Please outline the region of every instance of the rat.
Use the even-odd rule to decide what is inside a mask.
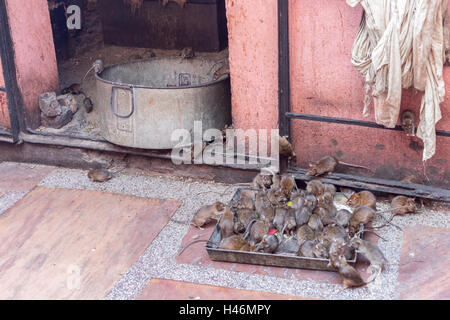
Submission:
[[[299,209],[295,210],[295,219],[297,226],[301,226],[308,223],[312,215],[313,210],[309,207],[305,205]]]
[[[240,195],[241,198],[245,197],[251,199],[253,201],[257,200],[256,199],[257,192],[256,190],[246,189],[242,189]]]
[[[284,176],[281,178],[280,185],[281,190],[286,197],[289,197],[293,191],[297,189],[297,187],[295,179],[292,177],[286,176]]]
[[[232,201],[233,205],[232,204],[233,208],[242,209],[249,209],[254,210],[255,208],[253,200],[249,198],[245,197],[241,195],[241,196],[240,200],[236,202],[234,201]]]
[[[370,267],[369,273],[372,275],[368,278],[368,282],[374,281],[379,275],[383,270],[385,266],[388,262],[384,255],[378,246],[374,245],[369,242],[359,238],[353,237],[350,242],[351,246],[356,249],[356,252],[361,253],[370,263]]]
[[[219,243],[208,240],[198,240],[188,243],[183,249],[179,251],[178,255],[180,255],[189,247],[194,244],[198,243],[205,242],[209,245],[213,245],[217,246],[218,249],[226,250],[241,251],[252,251],[254,248],[244,239],[241,236],[237,235],[232,235],[232,236],[222,239]]]
[[[276,207],[282,206],[287,202],[287,198],[286,197],[280,189],[270,189],[267,195],[268,195],[268,198],[271,204]]]
[[[330,262],[329,266],[336,268],[338,273],[341,277],[343,281],[344,288],[346,289],[352,287],[360,287],[366,285],[366,282],[362,278],[359,272],[355,268],[348,264],[346,259],[344,255],[334,256],[330,255]]]
[[[281,232],[284,227],[285,223],[285,218],[287,213],[287,209],[285,208],[280,208],[280,207],[275,209],[275,216],[273,220],[273,224],[276,229],[280,232]]]
[[[234,234],[234,214],[231,208],[232,207],[226,206],[223,214],[219,224],[222,239],[229,237]]]
[[[356,208],[362,206],[366,206],[376,210],[376,204],[377,200],[375,195],[369,191],[361,191],[363,192],[356,193],[351,196],[350,197],[347,201],[346,204],[353,208]]]
[[[88,173],[87,175],[90,180],[94,182],[106,182],[110,180],[117,174],[121,172],[127,168],[124,168],[114,172],[109,172],[111,171],[101,168],[99,169],[91,169]]]
[[[392,199],[391,204],[392,209],[396,209],[391,213],[394,215],[404,215],[407,213],[413,213],[417,210],[416,209],[415,199],[404,197],[406,196],[397,196]],[[405,208],[399,208],[401,207],[407,207]]]
[[[297,195],[293,195],[290,200],[291,200],[291,204],[290,207],[294,209],[298,209],[302,208],[305,204],[305,199],[303,195],[301,194],[295,194]]]
[[[402,182],[412,184],[419,184],[423,185],[424,184],[422,180],[419,178],[413,175],[409,175],[407,176],[400,181]]]
[[[298,161],[297,160],[297,157],[293,147],[291,143],[288,141],[287,136],[281,136],[283,137],[279,137],[279,154],[282,156],[286,157],[294,162]]]
[[[329,258],[330,260],[328,266],[337,269],[338,274],[340,275],[343,281],[344,287],[346,289],[350,287],[359,287],[367,284],[362,278],[359,272],[353,267],[348,264],[346,259],[344,253],[347,247],[346,242],[340,239],[334,239],[330,247],[329,254]]]
[[[242,237],[246,240],[249,235],[250,237],[249,243],[252,245],[255,245],[261,242],[266,234],[268,233],[270,228],[270,224],[266,221],[258,220],[254,219],[248,226],[244,236]]]
[[[252,220],[257,218],[256,215],[256,214],[252,209],[244,208],[242,209],[238,209],[236,210],[236,214],[237,220],[241,222],[244,226],[246,228]]]
[[[271,206],[271,204],[268,197],[266,192],[261,190],[256,194],[255,205],[256,212],[260,213],[261,211],[270,206]]]
[[[298,253],[299,256],[302,256],[310,258],[315,258],[314,251],[315,245],[316,247],[317,241],[315,240],[306,240],[300,247],[300,249]]]
[[[272,178],[272,183],[271,187],[275,189],[277,189],[281,188],[281,179],[279,175],[275,173],[273,173]]]
[[[314,210],[316,207],[318,203],[318,201],[316,197],[312,194],[307,194],[305,197],[305,206],[309,207],[312,210]]]
[[[349,211],[345,209],[342,209],[338,211],[335,218],[337,223],[341,226],[345,228],[348,226],[352,213]]]
[[[312,180],[307,183],[306,190],[309,194],[312,194],[317,197],[318,196],[324,193],[325,188],[323,183],[319,180]]]
[[[364,225],[372,221],[373,218],[376,212],[373,208],[365,206],[363,206],[356,209],[355,209],[349,221],[349,230],[351,234],[358,232],[362,223]]]
[[[75,95],[84,94],[84,93],[82,90],[82,85],[79,83],[74,83],[69,86],[61,90],[61,93],[64,94],[71,94]]]
[[[217,202],[212,205],[202,206],[204,207],[200,208],[194,216],[192,220],[192,224],[196,227],[200,228],[204,226],[210,222],[215,220],[219,220],[225,208],[224,204],[220,202]]]
[[[258,213],[261,220],[263,220],[267,222],[272,226],[275,215],[275,210],[273,207],[269,206],[258,212],[260,213]]]
[[[315,258],[328,259],[329,257],[328,248],[321,242],[319,241],[318,240],[313,248],[313,255]]]
[[[333,173],[338,164],[340,164],[348,166],[358,168],[362,168],[371,171],[368,167],[357,165],[347,163],[340,161],[338,161],[335,157],[331,156],[325,156],[316,162],[309,165],[309,168],[306,173],[307,176],[320,176],[320,175]]]
[[[335,215],[336,217],[337,210],[334,204],[325,204],[321,203],[314,209],[313,213],[319,216],[323,224],[323,225],[336,224]]]
[[[347,234],[344,228],[338,225],[327,225],[323,230],[322,235],[331,241],[333,241],[333,239],[336,239],[347,240]]]
[[[269,253],[270,254],[275,253],[278,247],[280,242],[277,236],[273,234],[266,234],[263,238],[261,242],[256,246],[256,250],[254,251],[261,251],[265,253]]]
[[[286,238],[288,239],[281,241],[276,251],[277,254],[298,254],[300,248],[297,241],[298,240],[293,237],[290,238]]]
[[[322,231],[323,229],[323,224],[319,216],[315,214],[313,214],[310,218],[308,224],[309,227],[317,234],[317,233]]]
[[[414,113],[410,110],[405,110],[401,115],[401,126],[407,135],[411,137],[415,136],[415,129],[416,117]]]
[[[281,232],[281,236],[283,236],[284,232],[287,231],[287,234],[292,235],[293,235],[297,226],[296,222],[295,209],[289,208],[286,213],[284,220],[284,224],[283,228]]]
[[[301,225],[297,230],[297,234],[296,232],[298,244],[302,247],[303,243],[309,240],[313,240],[315,237],[314,231],[307,225]]]

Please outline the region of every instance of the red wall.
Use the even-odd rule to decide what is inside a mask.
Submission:
[[[3,127],[10,128],[10,121],[6,97],[6,93],[0,91],[0,127]],[[1,58],[0,59],[0,86],[5,87],[4,78],[3,74]]]
[[[29,127],[34,128],[40,126],[40,112],[38,104],[38,96],[42,93],[48,91],[55,91],[58,87],[58,73],[54,45],[47,0],[29,0],[25,1],[11,0],[7,0],[8,17],[10,26],[14,49],[17,78],[18,85],[23,97],[26,122]]]
[[[374,121],[373,112],[367,119],[362,116],[364,91],[362,77],[351,64],[351,50],[361,17],[361,7],[352,8],[341,0],[316,1],[290,0],[291,82],[292,111],[297,112]],[[432,184],[450,186],[450,138],[437,137],[437,154],[424,165],[421,160],[423,144],[418,138],[410,138],[401,132],[342,125],[292,120],[292,134],[298,158],[298,165],[302,167],[326,154],[331,154],[346,162],[368,166],[380,177],[400,180],[406,173],[413,172],[425,179],[425,170]],[[227,4],[230,32],[230,58],[233,99],[233,121],[237,127],[273,128],[277,126],[277,29],[276,1],[228,0]],[[450,131],[450,70],[445,67],[445,77],[447,85],[447,98],[441,106],[443,118],[436,128]],[[420,96],[413,97],[411,91],[405,91],[401,108],[413,109],[417,115],[420,107]]]

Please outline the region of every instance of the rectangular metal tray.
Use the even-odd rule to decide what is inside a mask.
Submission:
[[[329,259],[317,258],[311,258],[289,255],[271,254],[256,252],[251,252],[237,251],[218,249],[213,243],[218,243],[222,240],[220,230],[220,220],[216,226],[210,238],[210,243],[206,244],[206,249],[211,260],[216,261],[250,264],[268,266],[285,267],[290,268],[335,271],[334,267],[328,267]],[[357,258],[356,250],[352,259],[347,261],[351,265],[355,265]],[[240,198],[241,189],[239,189],[234,196],[232,200],[239,200]],[[363,236],[363,232],[361,232],[361,237]]]

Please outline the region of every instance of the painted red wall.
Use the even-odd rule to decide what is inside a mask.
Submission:
[[[0,91],[0,127],[9,128],[10,128],[10,121],[6,97],[6,93]],[[4,78],[3,74],[1,58],[0,59],[0,86],[5,87]]]
[[[11,0],[6,0],[7,5],[8,15],[14,49],[18,85],[23,98],[23,105],[27,125],[32,128],[37,128],[40,124],[40,113],[38,103],[38,95],[47,91],[55,91],[58,87],[58,75],[56,59],[47,0],[29,0],[25,1]]]
[[[297,112],[374,121],[373,113],[367,118],[362,117],[362,106],[364,93],[362,77],[351,64],[351,50],[361,17],[361,7],[352,8],[341,0],[316,1],[290,0],[291,89],[292,111]],[[418,138],[410,138],[400,132],[341,125],[292,120],[292,133],[300,167],[305,167],[311,162],[327,154],[331,154],[346,162],[369,166],[380,178],[399,179],[411,171],[425,179],[425,171],[432,184],[450,186],[450,138],[437,137],[437,154],[424,165],[421,160],[423,144]],[[227,5],[230,33],[230,59],[233,99],[233,120],[236,127],[273,128],[277,126],[277,39],[277,1],[228,0]],[[405,91],[401,107],[412,109],[418,114],[420,106],[420,96],[413,96],[411,91]],[[450,131],[450,94],[447,98],[441,106],[443,118],[436,128]],[[450,69],[445,67],[445,77],[447,85],[447,93],[450,93]]]

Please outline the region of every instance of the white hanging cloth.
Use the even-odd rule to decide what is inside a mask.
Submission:
[[[449,58],[450,39],[448,7],[448,0],[347,0],[347,4],[354,7],[358,4],[362,5],[364,12],[352,51],[352,63],[364,76],[366,93],[364,101],[364,116],[368,116],[369,112],[370,99],[369,95],[371,90],[374,101],[375,119],[377,123],[390,128],[395,127],[399,117],[401,102],[402,88],[414,88],[420,91],[424,91],[420,111],[420,121],[418,127],[417,136],[423,140],[424,144],[423,161],[430,159],[435,154],[436,146],[436,123],[442,118],[440,104],[444,100],[445,92],[445,85],[443,77],[443,65]]]

